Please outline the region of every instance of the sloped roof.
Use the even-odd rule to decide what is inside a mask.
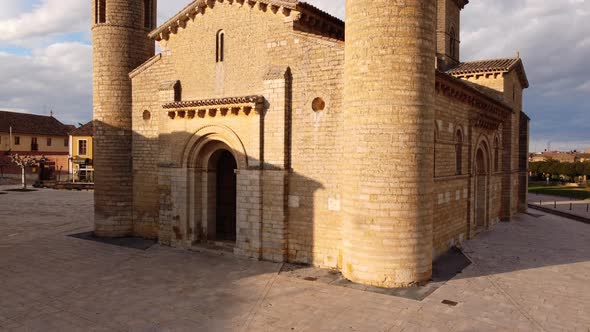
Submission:
[[[75,136],[93,136],[93,121],[91,121],[75,129],[70,132],[70,135]]]
[[[524,66],[522,60],[518,57],[516,58],[503,58],[465,62],[461,63],[454,67],[446,71],[446,73],[455,76],[463,76],[473,74],[498,73],[505,73],[516,69],[520,80],[524,88],[529,88],[529,83],[524,70]]]
[[[30,114],[12,112],[4,111],[0,111],[0,132],[9,133],[11,127],[14,134],[46,135],[49,136],[67,136],[69,131],[68,126],[63,124],[52,116],[45,116]]]
[[[241,5],[246,3],[252,7],[256,5],[265,7],[270,6],[271,10],[276,13],[282,11],[284,15],[289,16],[291,11],[297,11],[303,13],[297,20],[301,25],[308,26],[325,31],[326,34],[342,40],[344,39],[344,22],[310,4],[296,0],[242,0],[235,2],[230,2],[230,4],[236,3]],[[220,0],[195,0],[188,5],[183,9],[149,34],[150,38],[157,40],[167,39],[170,34],[175,34],[179,27],[184,27],[187,21],[200,13],[204,13],[204,9],[208,7],[208,1],[222,1]]]

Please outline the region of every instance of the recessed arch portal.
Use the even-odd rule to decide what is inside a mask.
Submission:
[[[189,215],[187,228],[189,237],[193,243],[205,243],[213,241],[217,244],[222,243],[224,247],[235,247],[239,232],[237,228],[237,214],[238,196],[237,183],[238,171],[247,169],[247,158],[243,144],[232,130],[224,126],[205,126],[197,131],[186,144],[182,162],[183,167],[188,171],[187,201]]]
[[[481,232],[488,227],[489,209],[489,183],[490,165],[489,150],[487,145],[485,142],[481,142],[477,148],[475,155],[474,171],[475,181],[475,198],[474,213],[475,233]]]
[[[207,236],[209,240],[235,242],[237,233],[236,228],[236,208],[237,183],[236,176],[237,162],[230,151],[226,149],[218,149],[210,157],[208,163],[208,176],[211,182],[207,188],[207,194],[209,202],[208,210],[215,209],[215,214],[209,214],[210,221]]]

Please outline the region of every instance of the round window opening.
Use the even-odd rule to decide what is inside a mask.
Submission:
[[[151,119],[151,113],[149,111],[145,110],[143,113],[143,120],[147,120],[146,121]]]
[[[324,110],[326,105],[324,100],[322,98],[318,97],[312,101],[312,107],[313,111],[318,112],[320,112]]]

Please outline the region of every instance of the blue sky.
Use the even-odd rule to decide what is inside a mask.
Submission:
[[[553,149],[590,149],[590,67],[587,62],[590,56],[590,0],[471,0],[462,15],[461,49],[463,61],[514,56],[520,51],[532,87],[525,92],[525,110],[531,118],[531,150],[543,150],[550,142]],[[0,109],[46,114],[53,110],[57,117],[67,123],[87,122],[91,119],[92,103],[90,25],[90,0],[0,0],[0,102]],[[160,0],[158,18],[160,23],[188,4],[191,0]],[[344,18],[344,0],[308,0],[313,4],[339,17]]]

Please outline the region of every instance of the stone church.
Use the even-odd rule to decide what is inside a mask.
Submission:
[[[529,83],[520,57],[466,62],[460,60],[460,13],[469,0],[380,1],[346,0],[347,23],[299,0],[196,0],[156,28],[156,0],[93,0],[95,168],[95,233],[104,237],[137,236],[159,240],[161,244],[184,248],[213,245],[231,249],[236,255],[271,261],[303,263],[340,270],[345,277],[355,282],[383,287],[403,287],[428,281],[432,275],[432,261],[448,250],[526,209],[528,137],[529,119],[523,112],[522,96]]]

